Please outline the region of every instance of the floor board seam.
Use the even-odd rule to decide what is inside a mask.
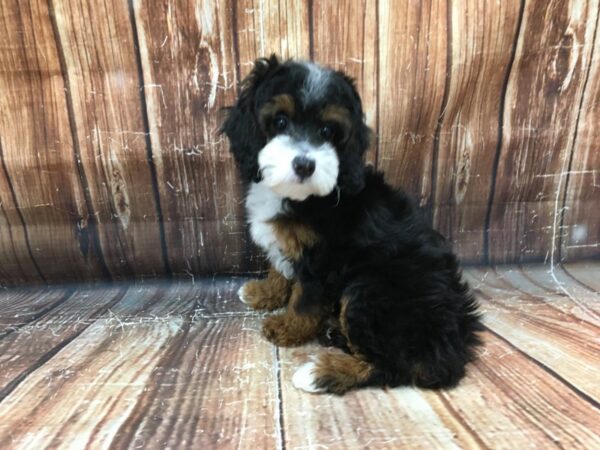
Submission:
[[[591,286],[580,280],[568,270],[566,266],[561,264],[560,268],[567,276],[573,280],[578,284],[592,293],[598,295],[598,291]]]
[[[447,409],[450,414],[461,424],[465,430],[475,441],[480,447],[480,448],[488,450],[491,449],[482,439],[480,435],[475,431],[471,425],[467,422],[466,417],[462,416],[452,405],[450,400],[446,396],[445,392],[442,391],[437,393],[438,396]]]
[[[27,377],[40,368],[49,361],[64,348],[76,339],[98,320],[105,312],[122,300],[128,289],[122,289],[111,302],[98,310],[96,312],[90,319],[93,319],[86,326],[69,338],[61,342],[38,358],[38,360],[18,375],[0,391],[0,403],[13,392]]]
[[[277,450],[285,450],[286,447],[284,416],[283,397],[282,381],[281,360],[279,347],[275,347],[274,352],[274,367],[277,395],[275,409],[275,419],[277,446]]]
[[[515,344],[494,330],[488,325],[484,325],[485,329],[493,335],[514,349],[528,360],[543,370],[555,379],[573,392],[579,397],[595,408],[600,410],[600,402],[588,394],[584,392],[565,378],[548,366],[523,350]]]

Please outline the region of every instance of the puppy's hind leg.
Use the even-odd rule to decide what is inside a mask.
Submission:
[[[371,384],[376,373],[375,366],[355,355],[343,353],[339,351],[333,350],[320,352],[313,360],[301,366],[294,374],[292,380],[295,387],[310,393],[322,393],[326,392],[340,395],[352,389]]]
[[[341,310],[338,318],[335,322],[335,326],[327,329],[334,335],[333,344],[345,352],[331,350],[320,353],[309,362],[300,367],[295,373],[292,380],[295,387],[310,393],[317,393],[326,392],[338,394],[342,394],[352,389],[368,385],[373,383],[376,371],[374,366],[363,358],[356,347],[351,343],[348,333],[347,309],[350,299],[344,296],[341,300]]]
[[[288,308],[284,313],[272,315],[264,319],[262,330],[264,336],[275,345],[288,347],[301,345],[317,337],[319,333],[322,330],[326,317],[327,310],[318,309],[309,313],[301,313],[297,312],[298,306],[302,299],[304,289],[300,282],[296,282],[292,288]]]
[[[252,280],[245,283],[238,291],[238,296],[242,302],[257,310],[262,310],[271,311],[283,307],[287,304],[290,297],[293,282],[286,278],[273,268],[271,268],[266,278],[261,280]]]

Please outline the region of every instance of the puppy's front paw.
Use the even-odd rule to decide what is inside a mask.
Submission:
[[[240,301],[256,310],[262,310],[271,311],[275,309],[280,308],[285,305],[289,294],[283,289],[276,290],[269,285],[266,280],[253,280],[245,283],[237,292]]]
[[[316,372],[317,366],[315,362],[308,362],[301,366],[297,369],[292,378],[292,382],[295,387],[306,392],[313,393],[320,393],[325,392],[325,389],[317,386],[317,374]]]
[[[288,322],[288,316],[281,314],[270,316],[264,319],[263,324],[262,331],[267,340],[278,346],[287,347],[292,347],[301,345],[311,340],[313,336],[298,329]]]

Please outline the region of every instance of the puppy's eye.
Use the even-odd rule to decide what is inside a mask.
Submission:
[[[288,125],[288,120],[287,116],[279,115],[274,118],[273,124],[275,129],[275,130],[280,132],[286,129]]]
[[[334,134],[334,128],[328,125],[325,125],[320,128],[319,133],[322,138],[326,140],[331,140]]]

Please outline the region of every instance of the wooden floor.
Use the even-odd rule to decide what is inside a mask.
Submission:
[[[200,282],[156,283],[94,287],[65,287],[0,291],[0,448],[170,448],[174,449],[251,448],[256,449],[455,448],[600,448],[600,264],[580,264],[550,271],[547,266],[512,267],[496,269],[470,269],[467,275],[481,299],[487,329],[482,355],[460,387],[444,393],[407,388],[386,390],[372,389],[351,393],[343,397],[311,395],[295,390],[290,381],[294,371],[316,348],[277,349],[260,336],[260,316],[247,310],[234,296],[242,279],[217,279]]]

